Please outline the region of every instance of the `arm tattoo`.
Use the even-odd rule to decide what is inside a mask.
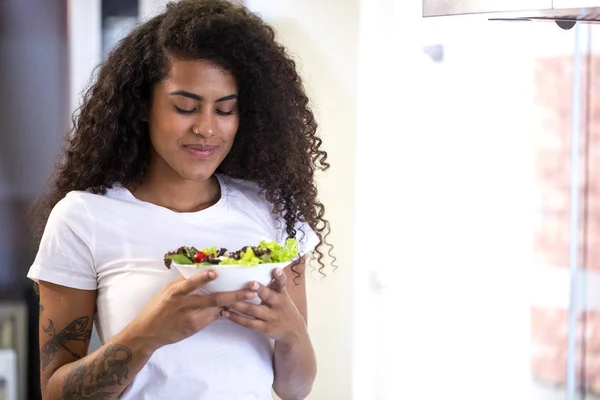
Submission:
[[[87,342],[91,337],[91,326],[88,327],[89,323],[89,317],[80,317],[69,324],[61,331],[57,334],[55,330],[53,321],[49,319],[49,327],[42,327],[45,332],[50,334],[51,338],[41,349],[40,352],[42,371],[45,370],[54,358],[56,354],[61,348],[66,350],[77,360],[82,357],[70,350],[67,346],[68,342],[77,341]]]
[[[103,400],[111,397],[115,394],[105,390],[118,385],[128,384],[121,381],[128,378],[128,370],[127,365],[132,359],[132,351],[127,347],[120,344],[108,344],[91,362],[73,366],[65,378],[62,396],[66,400],[81,400],[85,399],[98,400]]]

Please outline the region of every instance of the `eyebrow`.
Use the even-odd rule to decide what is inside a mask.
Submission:
[[[180,91],[175,91],[168,94],[173,95],[177,95],[187,97],[198,101],[202,101],[203,99],[204,98],[196,94],[183,90],[178,90]],[[218,99],[214,102],[221,102],[235,99],[239,98],[237,94],[232,94]]]

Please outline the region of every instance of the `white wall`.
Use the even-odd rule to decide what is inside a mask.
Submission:
[[[139,0],[139,12],[140,20],[143,21],[159,13],[164,9],[166,4],[169,1],[163,0]]]
[[[403,297],[397,290],[401,285],[393,280],[396,271],[401,267],[402,242],[401,227],[396,222],[400,217],[401,206],[404,189],[401,185],[399,169],[406,167],[401,157],[402,151],[396,146],[399,141],[398,133],[409,125],[401,106],[405,97],[398,85],[399,77],[408,71],[395,69],[394,57],[397,53],[393,36],[394,0],[362,0],[360,4],[360,20],[358,41],[357,74],[357,129],[355,185],[353,194],[356,203],[354,233],[356,245],[352,253],[356,266],[352,295],[355,307],[352,321],[354,334],[353,348],[352,398],[357,400],[390,399],[385,397],[387,385],[392,385],[398,390],[399,377],[394,375],[398,373],[401,363],[386,363],[386,354],[395,354],[395,348],[401,345],[392,338],[382,328],[389,327],[388,321],[394,321],[394,327],[403,322],[402,315],[394,312],[403,308],[394,304]],[[385,263],[373,263],[372,250],[383,251],[389,254]],[[380,294],[386,288],[392,299],[384,299]]]
[[[101,0],[68,0],[68,7],[69,56],[69,103],[71,112],[80,106],[82,98],[81,96],[83,91],[91,80],[92,74],[94,70],[101,60],[101,47],[102,43],[101,28]]]
[[[422,22],[418,1],[391,0],[361,1],[359,70],[356,196],[356,253],[356,295],[355,399],[490,399],[529,398],[529,279],[526,269],[531,265],[533,156],[531,130],[532,82],[530,49],[536,44],[526,26],[493,24],[484,20],[448,19]],[[423,55],[423,44],[443,43],[446,56],[442,64],[434,64]],[[387,249],[382,261],[373,264],[364,249]],[[359,150],[375,148],[376,157]]]

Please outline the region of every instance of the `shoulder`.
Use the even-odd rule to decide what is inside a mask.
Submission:
[[[119,199],[122,195],[123,190],[121,186],[114,186],[116,187],[108,188],[104,194],[97,194],[86,191],[71,191],[56,204],[52,212],[56,214],[60,214],[66,216],[71,215],[75,215],[92,211],[99,205],[104,206],[106,201],[110,201],[112,199]]]
[[[219,177],[226,191],[225,196],[229,210],[236,210],[246,217],[254,219],[270,226],[277,230],[282,226],[281,216],[274,212],[274,205],[266,199],[266,191],[255,182],[247,180],[228,177],[221,175]]]
[[[281,215],[276,215],[273,210],[273,204],[266,199],[265,195],[266,191],[253,181],[232,178],[224,175],[217,175],[227,191],[227,198],[230,203],[234,203],[234,207],[240,210],[243,210],[245,215],[251,215],[256,218],[268,219],[277,232],[277,241],[283,243],[287,238],[286,224]],[[321,241],[312,228],[306,222],[297,221],[294,223],[301,256],[312,250]]]
[[[91,223],[97,211],[103,209],[103,203],[107,195],[101,194],[96,194],[86,191],[71,191],[60,200],[56,204],[51,211],[47,222],[51,226],[55,224],[64,224],[84,230],[88,230]]]
[[[272,207],[272,204],[268,202],[265,196],[265,190],[260,187],[257,183],[249,180],[233,178],[225,175],[219,175],[218,177],[227,190],[227,198],[240,201],[248,201],[258,205]]]
[[[259,194],[262,190],[260,186],[255,182],[249,180],[230,177],[230,176],[219,174],[218,177],[225,186],[230,190],[241,192],[247,194]]]
[[[93,194],[81,191],[71,191],[64,197],[56,203],[52,210],[51,215],[55,217],[70,218],[86,213],[86,209],[85,205],[86,201],[88,195],[93,195]]]

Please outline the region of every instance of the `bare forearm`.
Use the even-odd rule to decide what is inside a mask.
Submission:
[[[59,399],[63,400],[98,399],[117,399],[147,362],[154,350],[142,339],[129,334],[126,329],[96,351],[75,362],[64,365],[54,372],[44,391],[44,400],[50,400]]]
[[[304,399],[310,394],[316,375],[317,366],[314,350],[309,336],[307,332],[302,332],[297,343],[291,347],[284,345],[277,341],[275,342],[274,355],[274,363],[275,377],[273,389],[282,400],[299,400]]]

